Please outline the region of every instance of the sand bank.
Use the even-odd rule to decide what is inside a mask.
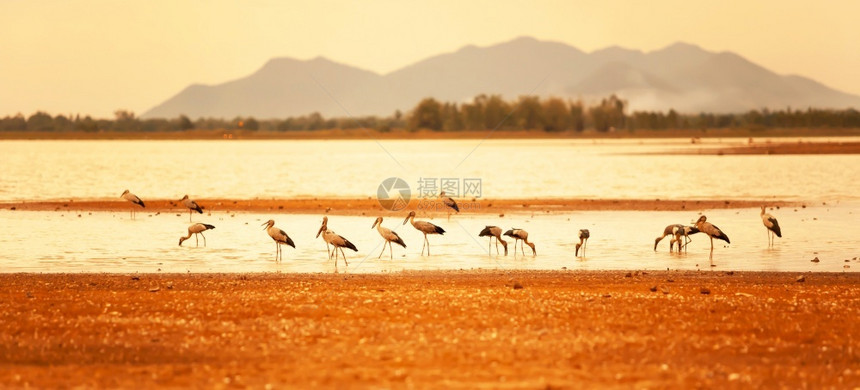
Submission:
[[[130,275],[86,274],[0,274],[0,382],[5,387],[247,387],[275,386],[467,388],[855,388],[860,385],[860,322],[860,274],[806,274],[782,273],[700,272],[594,272],[472,271],[468,272],[415,272],[385,275],[229,274],[152,274]]]
[[[751,208],[759,207],[764,203],[770,206],[779,207],[800,205],[800,203],[775,200],[706,200],[612,199],[458,199],[462,213],[504,214],[509,213],[545,213],[575,211],[605,210],[668,211]],[[406,211],[393,212],[383,208],[375,197],[358,199],[328,198],[290,199],[259,199],[241,200],[219,199],[195,199],[207,212],[242,211],[250,212],[315,214],[324,213],[339,215],[376,215],[405,214]],[[134,208],[139,212],[188,212],[178,200],[144,199],[147,206],[144,210],[122,199],[110,200],[70,200],[0,202],[0,209],[40,211],[117,211],[126,212]],[[412,199],[407,210],[415,210],[419,208],[420,199]],[[437,213],[446,213],[444,207],[439,203]]]

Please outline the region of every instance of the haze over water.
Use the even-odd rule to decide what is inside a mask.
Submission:
[[[732,245],[715,244],[714,261],[717,270],[858,271],[856,238],[842,227],[856,220],[860,202],[860,159],[857,155],[747,156],[652,155],[643,153],[704,147],[680,140],[587,140],[305,141],[10,141],[0,142],[0,159],[5,173],[0,179],[0,201],[47,199],[117,199],[126,187],[145,199],[214,198],[242,199],[308,197],[374,197],[380,181],[393,176],[405,178],[415,194],[420,178],[481,178],[483,198],[519,198],[734,199],[789,200],[807,203],[809,207],[772,210],[786,234],[769,250],[757,210],[692,210],[680,212],[598,211],[539,214],[524,213],[455,215],[449,223],[441,213],[431,221],[447,229],[445,236],[431,236],[432,257],[419,256],[422,236],[409,225],[402,226],[404,214],[385,219],[384,225],[399,232],[409,247],[395,247],[395,260],[377,260],[382,240],[371,227],[375,216],[330,216],[329,228],[355,242],[360,252],[349,252],[350,267],[339,266],[341,272],[383,272],[416,269],[709,269],[707,236],[695,235],[687,254],[668,254],[668,237],[654,253],[653,240],[668,223],[691,223],[702,211],[732,238]],[[194,248],[194,237],[179,248],[176,243],[189,224],[186,210],[156,215],[142,211],[133,222],[127,212],[33,212],[0,210],[0,266],[4,272],[32,271],[37,272],[242,272],[247,271],[334,272],[321,239],[314,239],[322,215],[227,213],[204,203],[210,213],[194,216],[194,221],[218,226],[206,234],[208,247]],[[476,235],[486,225],[525,228],[537,246],[538,256],[502,257],[487,256],[487,240]],[[259,225],[271,218],[296,241],[297,249],[285,248],[284,263],[274,264],[274,244]],[[574,235],[579,228],[592,230],[586,260],[573,258]],[[747,140],[723,140],[738,144]]]

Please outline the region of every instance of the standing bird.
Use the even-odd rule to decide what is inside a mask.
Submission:
[[[428,222],[424,221],[414,221],[415,214],[416,215],[414,211],[411,211],[406,218],[403,223],[405,225],[409,221],[415,229],[420,230],[424,235],[424,242],[422,246],[422,250],[421,254],[423,255],[424,251],[425,244],[427,248],[427,255],[430,256],[429,241],[426,234],[438,234],[443,235],[446,231],[440,227]]]
[[[773,237],[774,233],[776,236],[781,238],[781,230],[777,220],[770,213],[766,213],[765,206],[761,206],[761,213],[760,213],[762,221],[767,230],[769,247],[774,245],[775,240]]]
[[[337,234],[333,231],[327,229],[327,225],[328,217],[324,216],[321,227],[316,236],[319,237],[321,233],[327,245],[327,252],[330,243],[334,248],[335,265],[337,268],[337,251],[339,248],[344,259],[345,265],[349,266],[342,248],[345,247],[357,252],[355,245],[343,237]],[[330,251],[328,254],[330,260],[332,254]]]
[[[494,237],[496,240],[496,244],[497,256],[499,253],[498,245],[500,241],[501,242],[505,252],[506,257],[508,253],[507,242],[501,238],[502,233],[502,229],[496,226],[486,226],[479,234],[480,237],[486,236],[490,237],[488,245],[488,254],[491,254],[491,246]]]
[[[122,198],[133,203],[134,204],[141,206],[142,208],[146,208],[144,203],[140,198],[135,195],[131,193],[130,193],[128,189],[127,189],[122,193],[121,198]],[[131,218],[134,219],[135,211],[134,207],[131,210]]]
[[[674,237],[670,241],[670,252],[674,251],[673,250],[674,243],[678,242],[678,251],[680,251],[683,245],[684,249],[691,240],[688,236],[699,232],[698,228],[691,226],[685,226],[681,224],[673,224],[667,226],[664,230],[662,236],[655,238],[654,251],[656,251],[658,243],[666,236],[672,235]],[[681,236],[684,236],[684,244],[681,243]]]
[[[378,258],[380,258],[384,252],[385,246],[387,244],[390,250],[390,257],[393,261],[393,251],[391,247],[391,242],[397,243],[406,249],[406,246],[404,242],[397,233],[381,225],[383,219],[382,217],[378,217],[373,224],[372,228],[376,228],[379,233],[385,241],[383,244],[383,248]]]
[[[442,201],[444,205],[448,207],[448,213],[447,215],[449,222],[451,213],[450,209],[452,209],[456,212],[459,213],[459,208],[456,202],[450,197],[446,197],[446,192],[442,191],[439,196],[439,197]]]
[[[192,211],[196,211],[202,215],[203,211],[201,207],[193,200],[189,199],[188,195],[187,194],[180,200],[182,201],[184,206],[189,209],[189,222],[191,221]]]
[[[533,252],[533,256],[536,256],[536,252],[534,243],[528,241],[528,233],[524,230],[516,228],[513,228],[504,233],[504,235],[514,238],[514,253],[516,257],[516,245],[519,240],[521,240],[526,244],[530,246]],[[525,255],[524,248],[523,244],[521,242],[521,247],[523,255]]]
[[[266,226],[266,230],[268,234],[276,243],[276,262],[282,260],[282,251],[280,245],[285,244],[295,248],[294,242],[292,240],[284,231],[278,228],[274,227],[275,222],[271,219],[261,225],[262,226]]]
[[[580,240],[580,242],[576,244],[575,251],[575,256],[578,256],[578,252],[581,246],[582,247],[583,253],[582,257],[585,258],[585,250],[587,243],[587,241],[590,237],[590,233],[588,229],[580,229],[578,233],[578,237]]]
[[[199,223],[194,223],[188,227],[188,235],[183,237],[179,237],[179,246],[182,246],[182,242],[190,238],[193,233],[195,236],[195,240],[198,247],[199,243],[197,236],[198,234],[204,238],[204,246],[206,246],[206,240],[205,235],[202,234],[203,231],[210,230],[215,228],[215,226],[207,224]]]
[[[700,232],[704,233],[709,236],[711,245],[710,253],[710,257],[712,260],[713,250],[713,239],[715,238],[723,240],[730,244],[729,237],[724,233],[716,226],[708,222],[707,221],[707,216],[703,215],[696,222],[695,226]]]

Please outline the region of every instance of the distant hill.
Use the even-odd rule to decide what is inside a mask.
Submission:
[[[162,117],[171,118],[183,114],[193,118],[251,116],[262,119],[305,115],[316,111],[326,116],[391,115],[396,109],[409,110],[425,97],[454,102],[469,101],[478,94],[501,94],[508,100],[523,95],[555,96],[590,101],[615,94],[628,101],[632,110],[675,110],[688,113],[705,112],[723,113],[765,108],[860,108],[860,96],[843,93],[805,77],[779,75],[730,52],[709,52],[694,45],[679,43],[648,53],[616,47],[586,53],[569,45],[524,37],[489,47],[467,46],[455,52],[434,56],[385,75],[381,75],[320,57],[305,61],[286,58],[272,59],[256,72],[243,78],[212,86],[194,84],[143,114],[144,118]]]

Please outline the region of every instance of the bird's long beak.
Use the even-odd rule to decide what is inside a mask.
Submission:
[[[324,231],[326,226],[324,225],[322,225],[319,230],[317,234],[316,233],[316,238],[318,238],[323,231]]]
[[[405,221],[404,219],[403,225],[404,225],[408,222],[409,218],[410,217],[406,217]]]
[[[378,220],[379,219],[375,220],[371,228],[373,229],[378,224]]]
[[[266,222],[261,225],[262,226],[267,226],[268,224],[268,222]]]

